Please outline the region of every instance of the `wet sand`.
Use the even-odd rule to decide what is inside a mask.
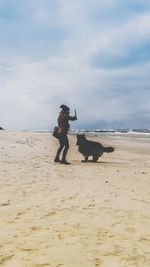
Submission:
[[[98,141],[105,145],[115,146],[115,153],[105,154],[100,158],[98,163],[81,163],[82,157],[77,150],[75,136],[70,135],[70,150],[68,156],[71,166],[60,165],[53,162],[55,152],[58,146],[57,140],[48,133],[20,132],[14,132],[0,131],[0,138],[0,230],[0,266],[13,267],[116,267],[150,267],[150,261],[150,143],[149,139],[112,138],[106,135],[89,136],[89,139]]]

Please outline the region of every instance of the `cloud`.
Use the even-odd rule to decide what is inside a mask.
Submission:
[[[65,0],[50,1],[46,0],[41,1],[29,0],[22,2],[6,0],[0,1],[1,27],[0,47],[2,52],[0,58],[0,125],[10,129],[49,129],[55,125],[60,104],[64,103],[70,106],[72,111],[77,108],[79,120],[71,127],[120,127],[129,127],[135,125],[146,128],[148,124],[150,111],[148,100],[150,96],[149,70],[150,66],[149,58],[150,26],[150,5],[148,1],[135,1],[123,3],[119,0],[101,1],[78,0],[69,2]]]

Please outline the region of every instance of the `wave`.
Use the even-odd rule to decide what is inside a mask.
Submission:
[[[74,129],[70,131],[73,132],[77,132],[75,133],[79,132],[79,133],[83,132],[88,133],[88,132],[95,133],[123,133],[138,134],[136,133],[141,134],[150,134],[150,129]]]
[[[141,139],[145,140],[143,139],[149,140],[150,138],[150,129],[78,129],[72,130],[71,133],[76,134],[83,134],[81,133],[89,134],[94,135],[92,134],[100,135],[104,135],[111,136],[111,138],[116,139],[123,139],[121,138],[130,139],[132,138]]]

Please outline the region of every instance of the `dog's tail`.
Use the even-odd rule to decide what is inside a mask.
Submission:
[[[113,152],[114,150],[114,148],[112,147],[104,147],[104,152],[109,153]]]

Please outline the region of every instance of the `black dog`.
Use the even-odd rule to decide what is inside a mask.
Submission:
[[[101,157],[104,152],[109,153],[113,152],[114,150],[114,148],[112,147],[103,147],[103,145],[99,143],[94,141],[90,141],[86,139],[85,134],[81,135],[77,135],[77,141],[76,145],[78,145],[78,149],[80,153],[84,156],[85,160],[81,162],[86,162],[88,161],[88,157],[91,156],[93,157],[93,160],[91,161],[95,162],[97,161],[99,157]]]

